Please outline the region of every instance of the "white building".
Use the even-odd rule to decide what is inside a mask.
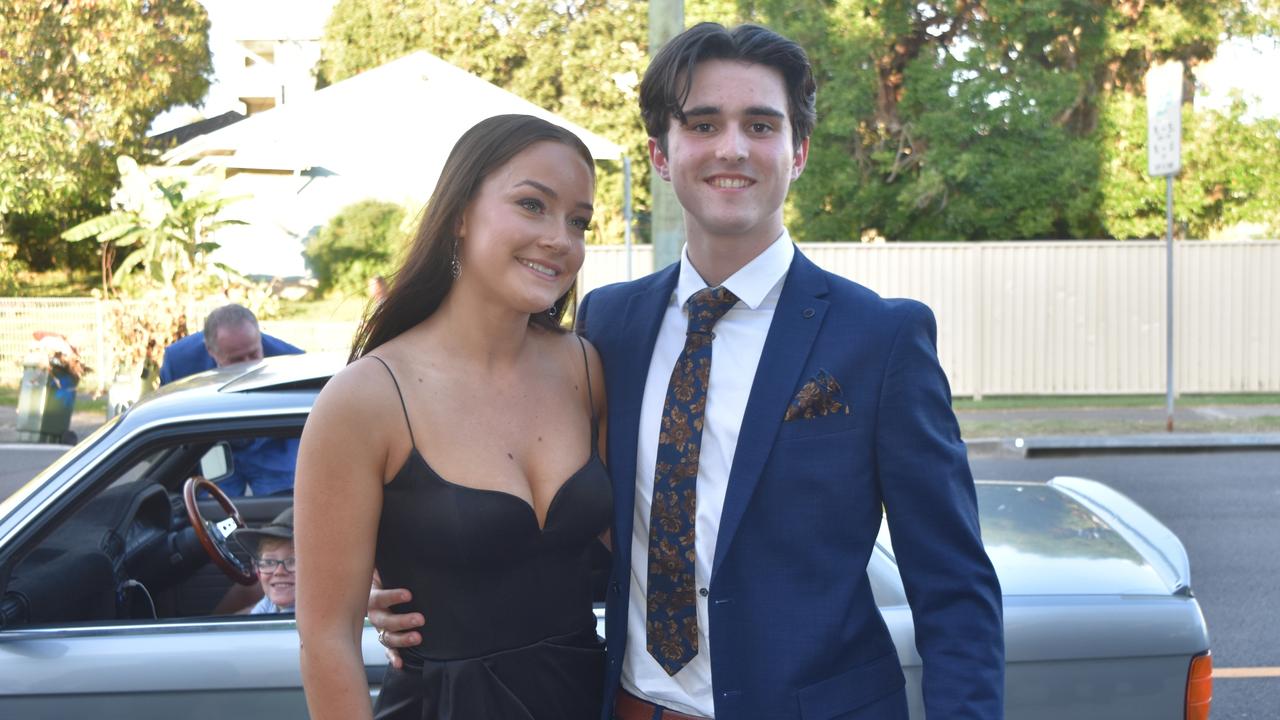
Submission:
[[[222,244],[218,259],[245,274],[287,277],[307,274],[301,253],[306,239],[345,206],[371,197],[419,209],[429,197],[448,153],[461,134],[481,119],[504,113],[524,113],[539,116],[573,131],[583,139],[597,160],[620,160],[620,146],[426,52],[418,52],[298,98],[287,98],[283,104],[175,147],[162,157],[169,174],[193,174],[204,170],[208,177],[223,178],[222,193],[247,197],[227,213],[250,224],[222,230],[215,239]]]

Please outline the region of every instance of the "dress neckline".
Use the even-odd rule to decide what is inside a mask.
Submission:
[[[533,503],[513,493],[504,490],[471,486],[450,481],[434,469],[415,445],[411,449],[400,469],[387,485],[390,486],[398,481],[412,461],[416,457],[430,477],[447,486],[459,490],[506,497],[524,507],[540,533],[544,535],[550,525],[552,513],[555,509],[559,500],[567,487],[594,465],[601,463],[597,446],[593,443],[589,457],[581,466],[559,485],[548,504],[545,517],[539,520]]]

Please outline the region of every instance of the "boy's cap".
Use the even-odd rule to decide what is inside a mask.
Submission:
[[[242,528],[235,531],[232,535],[242,543],[252,543],[253,547],[265,538],[276,538],[293,541],[293,508],[290,507],[279,514],[268,524],[259,528]]]

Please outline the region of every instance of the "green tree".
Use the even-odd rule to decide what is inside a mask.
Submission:
[[[209,237],[223,227],[246,224],[239,220],[218,217],[224,209],[240,199],[220,196],[215,189],[189,194],[187,181],[153,179],[140,169],[132,158],[123,155],[117,160],[123,185],[113,198],[114,211],[80,223],[62,234],[63,239],[74,243],[95,237],[101,248],[104,293],[120,287],[138,295],[149,290],[178,288],[189,296],[197,295],[211,284],[240,278],[235,271],[211,259],[211,253],[220,246]],[[113,259],[121,249],[127,251],[116,269]]]
[[[19,258],[42,270],[67,257],[57,232],[104,209],[118,178],[113,160],[119,155],[143,156],[146,129],[157,115],[169,108],[202,100],[212,71],[207,41],[209,20],[198,0],[96,2],[89,0],[0,0],[0,148],[0,233],[17,242]],[[94,257],[92,252],[81,252],[72,262]]]
[[[304,255],[309,269],[318,282],[317,291],[324,294],[334,291],[349,295],[365,294],[368,280],[378,275],[389,277],[396,267],[406,240],[404,207],[392,203],[368,199],[346,207],[336,215],[314,236],[308,240]]]
[[[1153,62],[1177,58],[1190,68],[1211,58],[1222,36],[1277,32],[1275,0],[1169,0],[1165,2],[1082,0],[961,0],[957,2],[917,2],[913,0],[760,1],[739,3],[743,13],[801,41],[810,51],[819,81],[819,123],[813,139],[808,171],[792,193],[788,220],[800,240],[843,240],[871,234],[909,240],[953,240],[1058,237],[1130,236],[1139,231],[1124,206],[1151,189],[1148,180],[1135,185],[1129,173],[1145,163],[1145,120],[1134,122],[1143,76]],[[1264,194],[1280,170],[1252,167],[1244,160],[1274,147],[1274,130],[1265,125],[1248,126],[1240,112],[1210,115],[1189,124],[1213,131],[1188,133],[1183,145],[1189,161],[1181,182],[1199,196],[1185,198],[1190,227],[1213,228],[1227,221],[1264,216],[1277,200]],[[1237,158],[1218,152],[1216,135],[1253,148]],[[1162,192],[1150,198],[1162,204]]]
[[[634,206],[648,207],[648,169],[646,140],[636,107],[639,78],[647,58],[647,6],[638,0],[573,0],[563,3],[524,0],[478,3],[461,0],[340,0],[335,6],[325,29],[320,75],[323,82],[335,82],[417,50],[425,50],[621,145],[632,159]],[[610,163],[599,167],[595,220],[589,237],[592,242],[619,242],[623,238],[621,163]]]
[[[810,52],[819,86],[817,123],[807,170],[788,197],[787,223],[797,240],[854,240],[870,234],[898,241],[1155,236],[1154,211],[1164,196],[1145,171],[1145,123],[1141,108],[1143,75],[1153,62],[1180,59],[1189,69],[1210,59],[1224,36],[1280,35],[1280,0],[740,0],[686,0],[685,21],[762,22],[799,41]],[[622,144],[636,161],[636,205],[642,222],[648,202],[647,149],[636,106],[636,86],[647,61],[647,7],[634,0],[573,0],[565,4],[512,0],[476,4],[465,0],[341,0],[329,22],[324,51],[325,76],[339,78],[423,48]],[[1241,221],[1275,222],[1280,166],[1264,159],[1274,156],[1275,124],[1248,121],[1243,108],[1223,113],[1189,113],[1184,140],[1185,169],[1179,180],[1179,212],[1192,234],[1205,234]],[[612,170],[602,173],[599,205],[618,208],[621,188]],[[618,238],[607,215],[600,234]]]

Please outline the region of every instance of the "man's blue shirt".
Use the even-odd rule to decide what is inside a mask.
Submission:
[[[160,384],[163,385],[187,376],[216,368],[216,362],[205,348],[203,332],[196,332],[181,339],[166,347],[160,370]],[[303,350],[270,335],[262,333],[263,352],[265,357],[293,354],[303,354]]]

